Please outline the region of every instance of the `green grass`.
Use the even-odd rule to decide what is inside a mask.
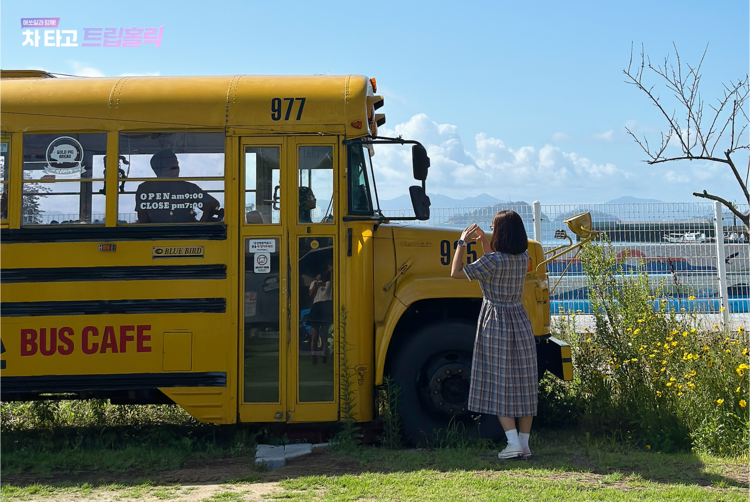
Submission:
[[[719,495],[721,500],[747,500],[746,491],[738,489],[716,493],[696,485],[666,484],[648,482],[636,487],[603,486],[576,477],[558,478],[555,471],[538,471],[510,476],[496,471],[460,471],[443,472],[426,469],[407,473],[380,474],[369,473],[358,476],[347,475],[335,478],[315,477],[284,481],[280,484],[288,491],[270,499],[347,501],[352,500],[419,500],[423,501],[470,500],[474,501],[521,500],[596,500],[619,501],[644,500],[672,500],[676,501],[705,500]]]
[[[530,460],[497,461],[496,454],[501,445],[484,444],[480,447],[418,450],[395,450],[373,447],[360,447],[332,453],[334,465],[345,465],[361,470],[362,474],[297,476],[279,483],[282,490],[263,496],[269,500],[437,500],[444,502],[455,500],[604,500],[622,501],[641,500],[748,500],[747,456],[730,458],[698,453],[669,454],[625,445],[609,440],[572,432],[539,431],[533,434],[531,444],[534,455]],[[139,481],[129,484],[84,483],[80,484],[37,484],[18,486],[3,483],[1,495],[4,500],[54,500],[63,496],[95,499],[103,494],[119,500],[183,500],[193,488]],[[209,502],[244,500],[249,492],[243,490],[243,485],[260,481],[273,473],[251,472],[248,476],[215,486],[215,492],[201,499]],[[324,457],[320,472],[327,472]]]

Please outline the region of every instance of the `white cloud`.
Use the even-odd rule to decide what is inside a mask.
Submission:
[[[611,130],[601,133],[597,133],[593,135],[594,139],[608,141],[612,141],[614,132],[613,130]]]
[[[571,141],[572,137],[567,134],[561,132],[557,132],[552,135],[552,141],[556,142],[560,142]]]
[[[624,171],[611,163],[597,163],[574,152],[566,152],[550,143],[541,147],[525,146],[516,149],[506,146],[502,140],[480,133],[474,138],[473,153],[466,149],[456,125],[436,123],[420,113],[405,123],[396,125],[394,129],[380,128],[379,134],[385,136],[402,135],[405,139],[418,139],[426,148],[432,161],[427,186],[430,192],[461,198],[487,193],[502,199],[527,200],[569,200],[582,199],[583,195],[565,196],[576,192],[588,193],[602,186],[617,186],[634,178],[633,174]],[[377,154],[373,159],[381,198],[388,199],[407,193],[407,186],[415,183],[411,175],[411,151],[406,148],[378,145]]]
[[[90,77],[103,77],[105,76],[103,72],[86,64],[82,62],[73,60],[70,60],[66,62],[70,64],[73,69],[73,75],[77,76]]]
[[[664,173],[663,177],[667,182],[674,183],[688,183],[691,181],[689,177],[677,172],[673,170],[671,170]]]

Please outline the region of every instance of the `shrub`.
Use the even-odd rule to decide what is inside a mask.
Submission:
[[[748,433],[748,339],[743,329],[731,334],[717,325],[702,329],[696,314],[690,312],[669,310],[670,299],[661,287],[652,294],[646,274],[626,274],[609,244],[584,246],[581,256],[586,274],[596,326],[595,331],[581,336],[564,324],[561,335],[572,345],[576,379],[567,392],[574,397],[578,423],[587,431],[612,435],[643,446],[666,451],[697,449],[723,455],[747,455]]]

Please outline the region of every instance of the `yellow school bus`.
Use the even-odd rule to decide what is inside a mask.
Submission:
[[[444,426],[452,416],[471,421],[466,406],[475,324],[482,300],[478,283],[450,279],[450,259],[460,233],[452,229],[424,228],[383,216],[373,195],[375,179],[370,158],[376,149],[412,144],[415,186],[409,187],[417,218],[429,218],[429,201],[424,192],[430,158],[418,142],[377,136],[377,127],[384,123],[376,81],[362,76],[284,76],[61,78],[39,71],[2,71],[2,173],[1,247],[2,259],[2,400],[110,398],[113,403],[176,403],[202,422],[222,424],[241,422],[333,422],[341,419],[341,385],[346,378],[356,421],[376,419],[375,389],[389,374],[400,387],[406,434]],[[529,241],[531,259],[523,299],[538,340],[540,366],[567,380],[573,378],[569,347],[549,336],[549,297],[544,253],[539,242]],[[477,260],[482,250],[470,245],[466,260]],[[497,419],[483,421],[497,430]]]

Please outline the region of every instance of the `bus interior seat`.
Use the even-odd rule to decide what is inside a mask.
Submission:
[[[246,222],[249,224],[261,224],[265,223],[261,212],[256,210],[246,212]]]

